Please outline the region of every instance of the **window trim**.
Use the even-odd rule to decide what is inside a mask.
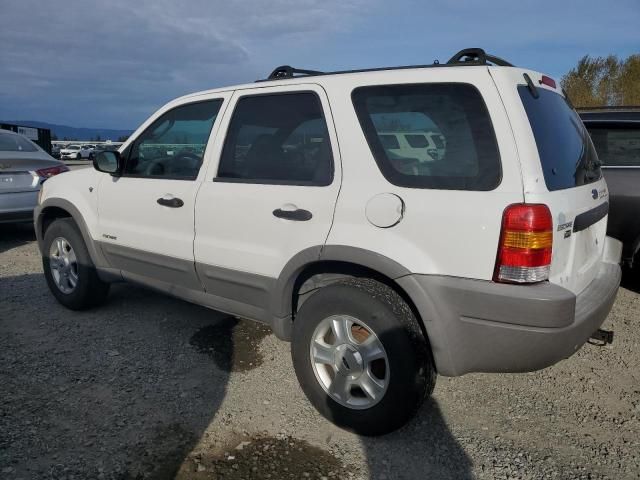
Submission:
[[[205,155],[210,142],[212,133],[216,123],[223,112],[225,98],[218,97],[183,103],[170,108],[163,112],[151,121],[147,127],[134,139],[133,138],[121,156],[124,160],[124,166],[122,170],[121,178],[147,179],[152,180],[161,180],[196,181],[205,163]],[[131,158],[131,153],[136,143],[156,122],[167,114],[183,107],[195,105],[203,103],[215,102],[216,101],[220,102],[220,106],[218,111],[209,131],[205,145],[200,165],[198,171],[195,176],[191,177],[173,176],[150,176],[139,174],[127,174],[126,170]]]
[[[380,172],[388,182],[395,186],[405,188],[445,191],[480,192],[496,191],[502,183],[504,174],[502,166],[502,157],[499,143],[492,117],[482,92],[474,84],[467,82],[419,82],[415,83],[372,84],[354,88],[351,93],[351,98],[354,111],[372,156]],[[476,92],[485,111],[491,128],[491,139],[495,145],[497,156],[497,173],[495,181],[491,187],[483,189],[473,188],[448,188],[440,186],[435,187],[426,184],[429,178],[465,178],[463,177],[432,177],[426,176],[422,177],[423,182],[421,185],[417,180],[414,184],[397,180],[392,172],[396,171],[391,165],[384,153],[385,159],[379,158],[379,146],[372,144],[372,140],[378,136],[367,134],[374,122],[368,117],[367,111],[359,112],[356,101],[356,96],[359,91],[376,88],[411,87],[417,87],[421,86],[465,86],[470,87]],[[374,126],[373,133],[377,132]],[[420,181],[420,176],[415,178]]]
[[[297,186],[314,187],[328,187],[334,184],[335,178],[335,165],[334,150],[329,129],[329,123],[327,119],[320,95],[316,91],[312,90],[300,89],[302,90],[292,90],[282,91],[240,94],[234,101],[233,110],[230,114],[221,148],[215,175],[211,181],[215,183],[230,183],[239,184],[262,185]],[[320,108],[321,118],[324,122],[327,133],[331,155],[330,160],[330,178],[328,183],[322,182],[287,180],[259,179],[249,179],[218,176],[227,144],[227,140],[234,117],[239,104],[243,98],[247,98],[271,96],[279,96],[300,94],[302,93],[309,93],[313,94],[317,101]]]

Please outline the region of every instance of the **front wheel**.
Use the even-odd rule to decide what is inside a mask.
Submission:
[[[46,280],[51,292],[62,305],[74,310],[80,310],[96,306],[104,301],[109,291],[109,284],[101,280],[98,276],[81,234],[73,220],[69,218],[62,218],[54,221],[46,230],[43,243],[43,267]]]
[[[300,308],[293,325],[292,356],[296,375],[305,394],[322,415],[341,427],[363,435],[379,435],[391,432],[405,424],[415,413],[435,385],[436,373],[429,349],[411,309],[398,293],[386,285],[371,279],[349,279],[323,288],[311,296]]]

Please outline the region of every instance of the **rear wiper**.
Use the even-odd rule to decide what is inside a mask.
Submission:
[[[527,87],[531,94],[535,99],[539,98],[539,93],[536,87],[530,77],[527,73],[524,73],[523,76],[527,84]]]

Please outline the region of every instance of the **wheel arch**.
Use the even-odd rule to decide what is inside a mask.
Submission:
[[[61,218],[71,218],[79,229],[92,261],[96,267],[107,266],[106,261],[102,253],[96,246],[89,232],[86,222],[77,207],[67,200],[58,198],[51,198],[44,201],[36,210],[34,216],[34,224],[37,241],[40,252],[44,255],[43,245],[46,228],[55,220]]]
[[[272,308],[274,319],[274,331],[278,337],[290,340],[292,326],[297,310],[307,297],[318,289],[346,278],[359,277],[372,278],[392,288],[407,302],[414,314],[425,339],[429,344],[429,339],[422,316],[410,293],[395,280],[411,274],[408,269],[392,259],[375,252],[355,247],[343,246],[319,246],[304,250],[290,260],[278,278],[272,302]]]

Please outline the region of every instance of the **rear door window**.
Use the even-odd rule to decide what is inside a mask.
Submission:
[[[239,98],[233,114],[225,141],[216,180],[229,182],[321,186],[330,185],[333,179],[333,159],[327,127],[320,101],[314,92],[299,92],[249,96]]]
[[[534,135],[546,184],[549,191],[553,191],[576,187],[598,181],[601,177],[600,163],[592,142],[587,131],[578,115],[562,95],[546,89],[538,88],[539,98],[535,98],[525,85],[520,85],[517,90],[523,104]]]
[[[401,187],[483,191],[494,189],[501,181],[501,166],[496,138],[486,106],[479,91],[473,85],[457,83],[453,84],[410,84],[362,87],[353,91],[352,98],[358,118],[370,148],[382,173],[391,183]],[[444,139],[442,152],[429,154],[426,148],[415,148],[410,145],[405,149],[391,149],[381,138],[381,133],[396,132],[421,138],[420,143],[425,143],[427,134],[439,135]]]
[[[622,124],[617,125],[604,123],[600,124],[587,123],[587,127],[599,158],[603,166],[636,167],[640,167],[640,123],[636,128],[631,128]]]

